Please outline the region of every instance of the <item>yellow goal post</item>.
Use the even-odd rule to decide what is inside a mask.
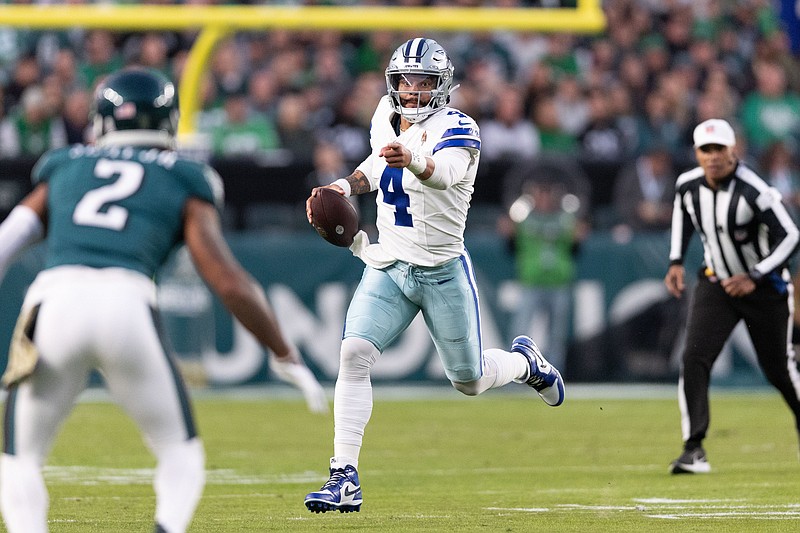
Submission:
[[[188,138],[195,133],[201,80],[206,65],[217,43],[233,32],[265,30],[278,28],[294,30],[332,29],[355,32],[367,32],[371,30],[435,30],[453,32],[503,30],[523,32],[530,31],[546,33],[565,32],[590,34],[601,32],[607,24],[599,0],[577,0],[576,8],[422,7],[418,8],[379,6],[321,6],[215,5],[211,6],[74,4],[56,5],[0,5],[0,26],[37,29],[92,28],[133,31],[198,29],[200,33],[189,53],[179,86],[181,106],[181,115],[178,132],[179,139]]]

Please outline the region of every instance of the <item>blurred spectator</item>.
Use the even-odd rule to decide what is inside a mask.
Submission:
[[[673,4],[673,8],[666,14],[666,20],[664,24],[662,32],[665,38],[667,46],[674,63],[687,59],[689,48],[691,44],[692,33],[692,13],[690,4]]]
[[[518,89],[510,85],[505,87],[495,105],[494,115],[490,118],[478,122],[481,133],[481,156],[484,161],[530,159],[538,154],[541,148],[539,133],[533,123],[526,119],[524,112],[522,97]]]
[[[315,130],[329,127],[333,124],[335,116],[335,111],[329,106],[326,95],[325,89],[321,86],[310,84],[300,91],[291,91],[285,94],[281,99],[291,98],[291,95],[299,92],[302,95],[305,102],[305,110],[307,122],[306,127],[311,130]]]
[[[61,121],[55,119],[45,97],[44,91],[38,86],[31,86],[24,91],[20,104],[0,123],[0,156],[5,158],[22,157],[38,157],[49,149],[58,148],[66,145],[66,135]]]
[[[5,102],[6,108],[10,110],[20,102],[23,94],[28,88],[38,84],[42,74],[41,68],[38,64],[35,56],[31,54],[19,58],[14,66],[10,80],[5,87]]]
[[[640,117],[634,109],[630,90],[623,84],[619,82],[613,82],[607,89],[612,114],[616,117],[616,123],[623,135],[624,139],[624,145],[630,147],[637,146],[639,142],[638,136],[639,132],[638,130]]]
[[[741,97],[731,85],[729,82],[729,76],[727,72],[721,64],[718,64],[709,70],[701,92],[717,102],[718,108],[718,112],[717,117],[729,118],[734,119],[741,102]],[[687,124],[691,123],[690,119]]]
[[[64,100],[63,110],[62,115],[63,125],[65,132],[67,144],[86,143],[91,140],[90,135],[89,113],[92,100],[92,95],[88,91],[80,89],[75,89],[67,94]]]
[[[362,116],[362,95],[354,91],[343,98],[337,107],[333,125],[321,131],[320,136],[339,147],[349,169],[355,168],[370,154],[369,132],[368,125],[371,117]],[[344,173],[341,177],[348,175]]]
[[[579,207],[577,197],[567,194],[557,179],[543,180],[528,180],[523,186],[523,193],[509,208],[508,216],[500,219],[499,231],[508,238],[514,255],[517,277],[522,287],[522,292],[509,330],[535,336],[537,342],[552,364],[563,370],[566,366],[566,352],[569,330],[571,288],[576,272],[575,253],[585,231],[576,215]]]
[[[54,74],[48,74],[42,80],[40,86],[42,89],[45,102],[45,106],[49,109],[51,116],[57,118],[63,113],[64,103],[67,91],[61,86],[60,81]]]
[[[538,64],[546,53],[548,48],[547,38],[539,33],[533,32],[504,32],[496,34],[497,38],[510,53],[516,74],[513,81],[517,84],[522,83],[529,77],[530,72],[534,65]]]
[[[749,78],[750,68],[750,62],[747,55],[742,49],[737,29],[733,24],[727,23],[720,29],[717,40],[717,45],[719,52],[719,61],[723,65],[732,85],[738,93],[743,92],[747,86]]]
[[[533,66],[530,71],[528,78],[526,78],[524,88],[526,101],[533,102],[538,98],[546,95],[551,94],[555,83],[552,68],[548,65],[540,62]],[[476,85],[476,90],[481,92],[481,87]]]
[[[309,126],[309,122],[305,97],[300,94],[288,94],[281,99],[278,106],[276,121],[276,125],[281,147],[290,152],[294,163],[309,165],[312,161],[314,132]]]
[[[788,36],[785,31],[776,29],[766,35],[759,41],[756,54],[756,58],[763,58],[768,61],[773,61],[781,65],[787,76],[787,85],[790,90],[794,92],[800,91],[800,64],[797,56],[793,55],[790,49],[790,45]]]
[[[280,147],[280,139],[273,123],[262,114],[250,112],[247,94],[242,91],[228,96],[224,103],[224,114],[220,123],[211,127],[212,149],[214,156],[230,158],[247,156],[254,157],[262,157],[270,151]]]
[[[673,108],[663,91],[656,90],[647,94],[644,112],[640,117],[637,129],[638,143],[635,147],[634,155],[641,155],[651,144],[656,143],[667,149],[673,157],[681,153],[684,146],[683,141],[683,126],[673,118],[672,113]]]
[[[547,48],[545,53],[540,60],[542,63],[550,66],[556,80],[562,76],[577,76],[581,71],[576,53],[576,41],[573,35],[569,33],[553,33],[547,36]]]
[[[136,35],[126,40],[124,54],[128,63],[133,63],[159,71],[170,79],[172,75],[169,53],[170,53],[170,47],[174,45],[176,40],[174,36],[165,32],[147,32],[140,36]]]
[[[248,89],[251,105],[253,111],[263,113],[269,117],[275,117],[279,98],[276,82],[269,68],[262,68],[253,72],[250,77],[248,85]]]
[[[667,71],[670,66],[670,56],[664,37],[657,33],[652,33],[645,36],[640,43],[639,47],[643,62],[648,78],[648,85],[652,87],[655,79],[661,74]]]
[[[749,142],[750,154],[758,158],[768,146],[778,141],[785,141],[793,152],[800,147],[800,96],[787,90],[786,74],[779,63],[767,61],[760,61],[753,66],[756,83],[756,89],[745,96],[740,113],[741,122]]]
[[[352,167],[346,163],[343,152],[335,143],[327,141],[320,141],[315,144],[313,152],[313,161],[314,169],[307,177],[306,184],[309,190],[315,187],[325,186],[330,184],[334,181],[347,175],[352,171]]]
[[[78,76],[84,86],[93,89],[96,83],[105,76],[121,68],[124,63],[115,41],[115,36],[111,31],[103,29],[94,29],[87,32],[85,36],[83,50],[78,62]]]
[[[647,70],[642,59],[638,54],[630,53],[622,57],[619,67],[619,78],[623,85],[625,85],[633,97],[633,101],[634,107],[638,113],[644,112],[646,106],[645,102],[650,88]]]
[[[502,97],[502,91],[508,83],[507,78],[503,78],[499,70],[489,61],[480,61],[476,60],[465,65],[464,74],[465,76],[463,84],[473,90],[476,98],[475,103],[477,107],[477,112],[471,115],[478,121],[491,114],[497,100]],[[453,92],[457,93],[459,89]]]
[[[570,134],[561,127],[557,108],[555,98],[551,96],[545,96],[540,98],[535,102],[532,114],[533,121],[539,133],[539,138],[541,146],[541,152],[544,154],[560,154],[569,155],[574,154],[577,147],[577,141],[574,135]]]
[[[214,82],[216,99],[214,106],[222,107],[230,94],[240,96],[246,93],[249,73],[244,63],[242,51],[240,50],[235,38],[228,38],[217,45],[212,56],[209,70]]]
[[[304,85],[312,84],[318,87],[324,87],[324,103],[326,107],[334,107],[352,87],[353,81],[347,69],[343,55],[339,48],[326,46],[317,50],[313,55],[313,60],[309,74],[309,78]]]
[[[301,47],[290,47],[285,49],[278,49],[275,53],[270,63],[270,67],[274,76],[280,93],[301,89],[304,85],[304,76],[307,69],[307,56]]]
[[[629,148],[625,145],[625,137],[615,122],[615,117],[612,113],[611,103],[606,92],[598,89],[590,90],[589,101],[589,119],[586,126],[579,135],[580,149],[580,154],[583,159],[590,162],[603,162],[620,163],[624,158]]]
[[[696,71],[700,80],[705,79],[709,70],[715,65],[718,55],[718,51],[714,41],[712,40],[712,36],[707,32],[695,32],[689,47],[689,56],[692,66]]]
[[[618,61],[618,51],[613,42],[605,35],[600,35],[593,38],[590,47],[590,59],[587,72],[585,76],[588,86],[603,86],[616,78],[615,72]]]
[[[616,122],[607,93],[601,89],[592,89],[589,96],[590,114],[589,121],[586,127],[578,137],[578,151],[581,164],[588,176],[591,186],[591,203],[592,209],[599,209],[611,203],[612,194],[614,183],[621,164],[625,161],[632,147],[625,145],[626,137]]]
[[[800,223],[800,169],[795,158],[785,142],[777,141],[768,146],[764,151],[760,161],[760,174],[769,184],[780,192],[786,206],[796,223]]]
[[[510,52],[503,41],[490,32],[475,32],[470,34],[464,33],[454,35],[445,47],[450,53],[451,58],[458,70],[465,69],[465,70],[486,69],[490,72],[492,77],[503,80],[513,80],[515,76],[515,65]]]
[[[590,113],[588,100],[584,90],[578,77],[574,76],[562,76],[556,83],[554,94],[554,103],[561,129],[570,134],[576,136],[585,129],[588,122]]]
[[[320,141],[314,144],[312,161],[314,170],[306,177],[306,184],[309,191],[315,187],[329,185],[334,181],[351,173],[353,167],[346,162],[344,154],[338,145],[334,143],[326,141]],[[349,196],[349,200],[356,210],[359,211],[359,195]]]
[[[385,30],[377,30],[364,35],[355,53],[354,68],[355,74],[360,74],[366,72],[381,72],[384,70],[397,46],[396,43],[402,40],[393,32]]]
[[[682,62],[672,66],[670,70],[658,76],[656,85],[651,89],[661,91],[668,98],[675,120],[688,127],[692,112],[692,108],[696,105],[697,98],[703,86],[695,70],[690,62]]]
[[[665,231],[670,228],[674,194],[675,175],[669,148],[655,141],[643,150],[643,154],[624,166],[621,170],[614,187],[614,206],[617,222],[625,232],[656,231]]]
[[[51,75],[56,77],[63,91],[67,92],[80,86],[84,86],[78,77],[77,66],[77,60],[74,51],[69,49],[62,49],[57,52],[54,58],[52,65]]]

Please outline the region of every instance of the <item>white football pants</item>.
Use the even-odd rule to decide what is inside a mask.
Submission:
[[[39,533],[47,531],[47,495],[41,470],[59,429],[87,384],[92,370],[99,370],[112,396],[140,428],[146,444],[158,460],[154,483],[156,494],[156,520],[170,533],[181,533],[187,528],[202,493],[205,480],[203,447],[196,433],[187,393],[176,367],[162,344],[155,321],[155,287],[151,280],[142,274],[123,269],[95,269],[73,266],[55,268],[41,272],[28,291],[23,307],[41,304],[33,336],[40,353],[39,364],[31,377],[10,389],[6,405],[4,451],[0,464],[0,509],[10,533]]]

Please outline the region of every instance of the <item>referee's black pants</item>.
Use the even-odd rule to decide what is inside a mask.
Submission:
[[[753,293],[744,297],[735,298],[726,294],[720,283],[713,282],[701,274],[695,287],[687,321],[686,345],[682,361],[680,390],[683,439],[687,449],[700,446],[707,433],[710,418],[708,393],[712,366],[739,320],[744,320],[756,352],[759,364],[766,378],[782,395],[795,417],[795,424],[800,435],[800,375],[794,358],[789,334],[792,315],[790,310],[792,290],[782,295],[768,282],[760,284]]]

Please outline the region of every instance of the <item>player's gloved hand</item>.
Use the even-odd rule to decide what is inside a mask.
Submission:
[[[329,412],[329,407],[327,398],[324,390],[311,371],[304,363],[296,361],[291,358],[282,360],[277,358],[274,355],[269,358],[269,364],[270,368],[277,378],[298,388],[303,394],[309,410],[314,413],[319,413],[323,414]]]

